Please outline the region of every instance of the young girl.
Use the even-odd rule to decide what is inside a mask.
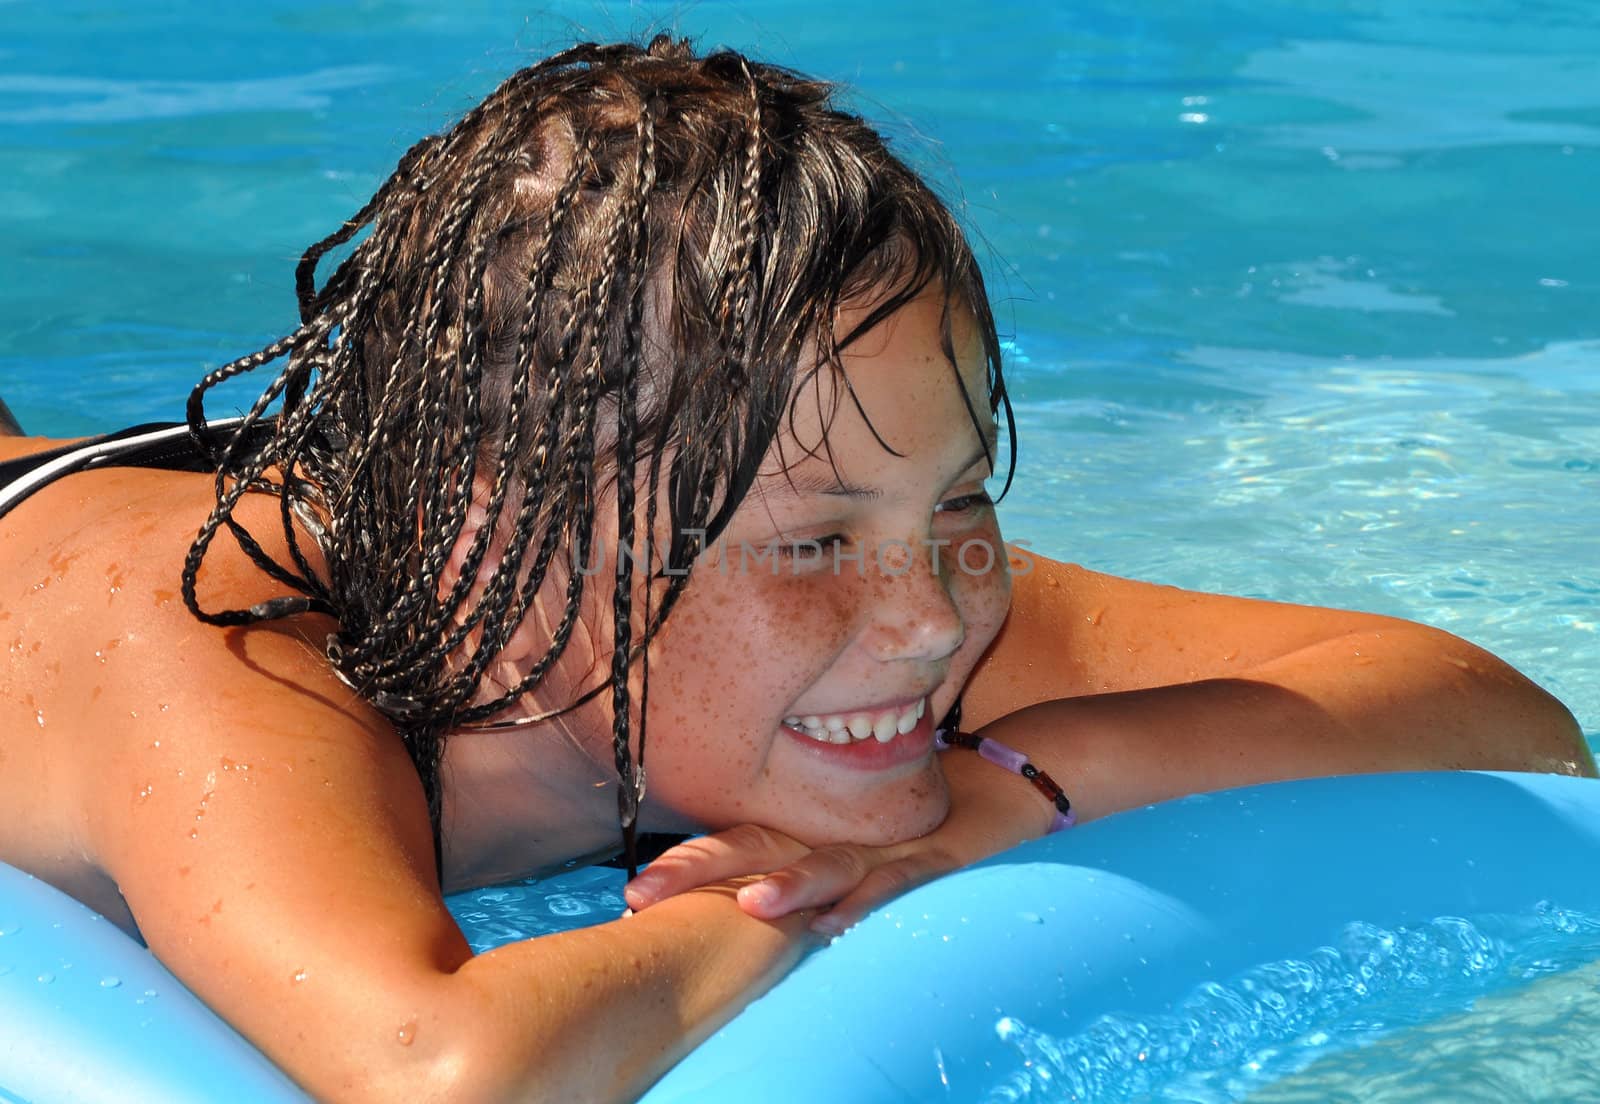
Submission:
[[[660,38],[647,47],[581,45],[513,76],[447,133],[418,142],[368,204],[299,265],[300,327],[201,382],[179,447],[0,440],[16,502],[0,522],[0,763],[0,854],[137,931],[177,975],[319,1098],[345,1100],[627,1099],[792,964],[813,940],[898,889],[1055,826],[1057,809],[1033,785],[965,751],[934,752],[938,720],[1014,746],[1068,791],[1078,818],[1228,784],[1327,772],[1464,766],[1593,771],[1566,710],[1494,658],[1443,633],[1383,618],[1194,594],[1105,576],[1003,547],[987,493],[1006,396],[983,280],[952,216],[863,122],[834,108],[829,87],[778,68]],[[471,956],[440,894],[622,852],[634,862],[640,833],[713,831],[667,853],[628,888],[635,916]],[[279,371],[240,425],[207,427],[205,392],[222,379],[272,365]],[[353,251],[318,285],[318,260],[353,241]]]

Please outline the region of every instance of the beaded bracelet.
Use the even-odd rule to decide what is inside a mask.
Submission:
[[[959,694],[945,717],[935,727],[934,740],[936,748],[942,751],[954,746],[976,751],[983,758],[1028,780],[1050,801],[1055,811],[1047,835],[1073,827],[1076,822],[1076,816],[1064,791],[1049,774],[1033,765],[1023,753],[992,739],[961,731],[962,699]]]
[[[986,760],[1025,778],[1050,801],[1055,811],[1048,832],[1053,833],[1073,827],[1076,822],[1076,815],[1065,792],[1048,773],[1033,765],[1023,753],[990,738],[956,730],[941,731],[935,733],[935,744],[941,751],[953,746],[975,751]]]

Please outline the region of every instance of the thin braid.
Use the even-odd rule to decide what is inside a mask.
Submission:
[[[273,459],[281,467],[281,489],[279,495],[280,520],[289,552],[306,592],[330,609],[332,595],[317,574],[301,546],[297,527],[294,523],[294,504],[298,496],[291,491],[301,483],[296,471],[306,457],[306,445],[318,428],[316,404],[287,399],[272,446],[263,452],[261,459]],[[335,313],[333,325],[337,330],[322,375],[323,386],[328,389],[340,386],[343,374],[348,370],[348,359],[340,355],[348,341],[353,307]],[[303,393],[313,371],[313,357],[302,360],[301,371],[290,376],[287,387]],[[249,537],[229,519],[230,528],[242,545]]]
[[[741,360],[732,366],[731,387],[742,385],[744,348],[748,315],[755,283],[754,256],[759,230],[759,204],[762,176],[762,145],[763,139],[760,88],[747,63],[741,57],[740,68],[747,81],[749,101],[749,114],[744,153],[744,170],[740,183],[738,211],[738,234],[729,267],[731,277],[723,308],[723,328],[729,334],[731,350],[736,350]]]
[[[343,355],[334,359],[333,366],[347,372],[352,380],[357,374],[356,351],[372,327],[371,316],[376,312],[386,286],[383,275],[400,250],[400,235],[395,232],[392,219],[379,223],[368,243],[370,255],[356,271],[343,327]],[[341,537],[341,521],[347,509],[356,504],[355,488],[366,473],[372,446],[383,420],[391,417],[392,402],[385,402],[375,416],[365,390],[359,387],[349,387],[349,396],[355,408],[350,411],[357,425],[370,427],[365,432],[351,437],[346,443],[349,473],[339,498],[328,504],[328,524],[335,539]],[[399,358],[391,366],[381,394],[386,399],[397,391]],[[324,377],[324,391],[331,391],[336,385],[336,377],[331,373]]]
[[[309,322],[317,312],[319,298],[315,285],[315,270],[321,258],[329,251],[351,240],[359,231],[370,223],[377,212],[387,205],[394,191],[401,187],[410,185],[413,172],[417,165],[436,145],[437,139],[430,137],[418,142],[402,158],[397,168],[368,202],[359,211],[344,222],[338,230],[309,247],[302,255],[295,272],[296,296],[302,322]]]
[[[221,462],[221,457],[204,432],[207,422],[204,410],[204,397],[208,391],[228,380],[257,369],[282,357],[293,349],[304,337],[307,328],[303,327],[293,333],[270,344],[263,349],[237,359],[206,374],[191,391],[186,404],[186,419],[189,429],[189,437],[196,449],[208,457],[214,465]]]
[[[648,254],[648,216],[650,195],[655,185],[654,106],[649,95],[641,97],[636,139],[638,151],[633,174],[633,192],[625,214],[616,221],[629,227],[632,233],[625,271],[632,274],[625,324],[626,342],[617,404],[616,485],[618,533],[613,605],[614,644],[612,660],[613,754],[619,780],[618,806],[630,879],[637,873],[636,821],[645,783],[643,772],[644,717],[641,707],[639,765],[631,763],[629,670],[631,662],[634,562],[631,551],[634,545],[637,413],[635,400],[643,338],[640,330],[643,308],[643,266]]]
[[[261,450],[233,474],[233,486],[227,486],[228,464],[251,429],[260,422],[268,407],[281,395],[299,369],[292,359],[289,365],[275,378],[242,419],[237,430],[217,459],[218,466],[214,480],[218,500],[186,556],[180,584],[185,606],[201,621],[218,626],[238,626],[280,615],[286,604],[261,603],[251,609],[212,613],[199,608],[196,582],[200,563],[220,527],[226,523],[250,559],[273,579],[306,593],[310,584],[278,565],[232,517],[233,508],[246,492],[254,487],[273,456],[271,446]],[[282,355],[281,347],[291,340],[287,338],[207,375],[191,394],[187,410],[191,439],[202,439],[205,422],[203,400],[205,390],[230,377],[263,365]],[[303,340],[321,326],[303,327],[292,336]]]

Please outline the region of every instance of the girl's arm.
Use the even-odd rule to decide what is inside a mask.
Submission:
[[[1554,698],[1484,650],[1436,629],[1381,616],[1203,594],[1125,580],[1020,552],[1012,615],[968,684],[965,724],[1035,754],[1068,790],[1085,818],[1181,794],[1284,778],[1391,770],[1495,769],[1594,774],[1595,764],[1570,713]]]
[[[742,914],[728,885],[686,894],[644,916],[513,944],[474,958],[444,906],[435,877],[426,805],[415,771],[394,732],[330,675],[325,661],[289,628],[227,632],[227,649],[206,647],[216,630],[195,626],[180,609],[117,650],[101,692],[122,696],[116,733],[81,731],[74,767],[84,851],[115,881],[154,952],[193,990],[319,1099],[337,1101],[621,1100],[636,1096],[677,1057],[796,961],[807,940],[803,915],[772,924]]]

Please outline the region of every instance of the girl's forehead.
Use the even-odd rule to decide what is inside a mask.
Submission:
[[[986,355],[977,323],[958,301],[952,300],[946,320],[943,291],[925,292],[842,349],[838,361],[803,372],[762,474],[793,477],[838,469],[837,475],[855,478],[854,468],[876,470],[900,457],[914,457],[922,462],[937,461],[946,447],[965,452],[992,432]]]
[[[947,297],[941,287],[932,286],[869,329],[855,335],[833,363],[805,365],[792,392],[783,430],[797,443],[816,443],[839,429],[840,420],[876,422],[906,407],[925,414],[948,405],[938,400],[952,398],[957,409],[965,411],[967,404],[980,419],[989,418],[988,365],[982,335],[975,317],[958,297]],[[849,335],[872,313],[874,304],[841,307],[834,332]],[[967,396],[964,404],[957,392],[957,380]],[[972,417],[963,415],[962,422],[969,425]]]

